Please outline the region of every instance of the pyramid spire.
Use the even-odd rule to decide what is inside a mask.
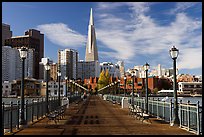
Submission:
[[[90,17],[88,29],[88,38],[86,46],[86,52],[85,61],[94,61],[98,60],[98,52],[96,44],[96,37],[94,25],[94,21],[93,16],[92,9],[91,7],[90,13]]]
[[[94,19],[93,18],[92,7],[90,11],[90,16],[89,25],[94,25]]]

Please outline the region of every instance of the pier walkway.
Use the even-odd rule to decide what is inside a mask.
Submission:
[[[13,134],[16,135],[196,135],[178,127],[170,126],[169,123],[166,123],[155,118],[150,118],[153,123],[149,123],[145,121],[143,122],[132,117],[128,113],[128,109],[123,109],[119,104],[113,104],[110,102],[102,100],[98,95],[93,95],[88,97],[86,102],[72,103],[70,104],[69,108],[67,108],[65,113],[65,117],[60,120],[56,124],[54,121],[50,121],[46,118],[44,118],[22,130]]]

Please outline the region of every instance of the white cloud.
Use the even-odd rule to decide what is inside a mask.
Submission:
[[[57,45],[59,45],[63,47],[70,48],[77,47],[81,47],[85,45],[86,40],[86,36],[82,35],[79,33],[69,28],[66,24],[60,23],[52,23],[50,24],[46,24],[38,25],[37,28],[39,30],[43,33],[44,33],[47,38],[52,42]]]
[[[183,12],[188,9],[196,5],[198,3],[196,2],[180,2],[176,3],[176,4],[175,8],[169,11],[170,14],[175,14],[181,12]]]
[[[169,49],[174,45],[183,53],[179,55],[179,67],[183,69],[185,68],[192,69],[197,68],[201,68],[202,60],[202,38],[202,34],[201,30],[202,26],[202,21],[194,19],[188,16],[184,13],[179,13],[175,15],[176,18],[169,25],[161,26],[155,22],[158,22],[146,13],[151,12],[151,8],[148,3],[139,3],[137,2],[133,3],[127,2],[129,3],[123,3],[124,6],[128,6],[131,11],[128,18],[127,16],[118,16],[113,12],[111,12],[114,6],[114,10],[118,7],[123,5],[117,4],[117,6],[113,4],[107,3],[103,3],[103,7],[98,6],[99,9],[107,9],[105,10],[99,10],[97,14],[101,14],[105,16],[98,16],[96,31],[97,35],[97,39],[108,48],[112,50],[111,54],[109,54],[110,57],[121,60],[133,60],[133,59],[143,55],[146,55],[150,57],[152,62],[163,62],[167,64],[171,65],[169,54]],[[190,7],[190,5],[186,5],[182,8],[178,3],[177,10],[181,9],[183,10]],[[193,65],[188,65],[192,60],[192,54],[194,61]],[[125,12],[124,15],[128,15]]]

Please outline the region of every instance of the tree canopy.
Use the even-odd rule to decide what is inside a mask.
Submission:
[[[99,76],[99,79],[97,85],[98,83],[98,89],[100,89],[106,86],[110,83],[110,76],[108,71],[107,69],[105,73],[103,69]]]

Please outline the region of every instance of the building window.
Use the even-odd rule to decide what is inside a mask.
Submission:
[[[54,94],[57,95],[57,90],[54,90]]]
[[[7,84],[6,87],[7,88],[8,88]]]
[[[63,90],[60,90],[60,94],[63,94]]]

